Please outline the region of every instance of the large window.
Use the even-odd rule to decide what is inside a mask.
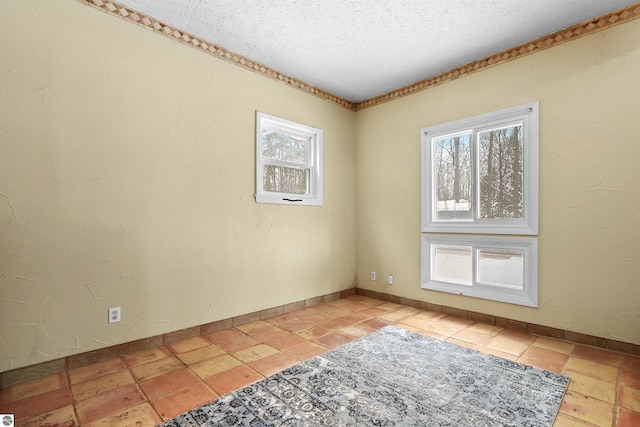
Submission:
[[[538,182],[538,103],[532,103],[523,106],[423,129],[422,134],[423,168],[423,187],[422,232],[455,232],[536,235],[538,225],[537,204]]]
[[[256,120],[256,201],[264,203],[315,205],[322,205],[322,130],[303,125],[273,116],[258,112]]]
[[[421,280],[423,288],[537,307],[537,240],[534,236],[538,234],[538,102],[422,129],[422,269]]]

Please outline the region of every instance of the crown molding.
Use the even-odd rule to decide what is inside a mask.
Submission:
[[[355,105],[356,112],[360,110],[410,95],[430,88],[513,60],[563,44],[635,19],[640,18],[640,1],[628,6],[591,19],[530,41],[470,63],[411,84],[385,93],[360,102]]]
[[[107,13],[148,29],[152,31],[245,69],[259,74],[352,111],[357,111],[395,100],[492,67],[575,40],[582,37],[640,18],[640,1],[528,42],[411,84],[356,103],[349,101],[292,77],[196,36],[155,19],[111,0],[77,0],[83,3]]]
[[[193,48],[200,50],[220,59],[282,83],[350,110],[355,111],[355,104],[330,93],[282,73],[256,61],[250,59],[182,30],[167,24],[152,17],[122,5],[116,1],[104,0],[77,0],[83,3],[114,16],[143,27]]]

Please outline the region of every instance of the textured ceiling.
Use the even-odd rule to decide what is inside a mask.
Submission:
[[[332,0],[117,0],[122,4],[262,64],[349,101],[358,102],[429,77],[636,2],[627,0]]]

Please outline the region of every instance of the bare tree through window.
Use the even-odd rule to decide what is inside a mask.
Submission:
[[[479,146],[480,190],[480,218],[521,218],[523,206],[523,152],[522,148],[523,140],[522,124],[485,131],[478,132]]]
[[[307,194],[309,190],[309,169],[307,165],[309,161],[309,142],[280,132],[268,132],[263,134],[261,144],[261,155],[265,162],[263,182],[264,191],[297,194]]]
[[[437,204],[438,219],[442,220],[451,219],[471,219],[472,181],[471,150],[471,133],[461,135],[441,137],[436,142],[437,176]]]
[[[265,203],[307,206],[323,206],[323,130],[260,112],[256,112],[255,169],[256,192],[255,197],[257,203]]]

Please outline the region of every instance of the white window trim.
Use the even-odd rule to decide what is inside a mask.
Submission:
[[[258,203],[319,206],[323,205],[322,158],[323,130],[260,112],[256,112],[256,191],[255,198]],[[278,131],[304,139],[309,139],[312,145],[311,152],[309,195],[263,191],[263,185],[264,163],[260,155],[261,143],[261,137],[264,130]]]
[[[538,253],[537,238],[526,237],[482,236],[462,236],[422,234],[422,244],[421,287],[424,289],[440,291],[461,295],[480,298],[532,307],[538,307]],[[524,268],[523,289],[519,290],[485,285],[477,282],[477,250],[486,248],[495,249],[514,249],[523,251]],[[440,281],[431,279],[433,270],[431,253],[433,245],[472,246],[472,285],[464,285]]]
[[[539,102],[533,102],[527,104],[427,128],[421,130],[423,203],[422,208],[422,232],[426,232],[504,234],[538,235],[538,229],[539,133]],[[435,137],[458,133],[462,131],[473,131],[475,140],[475,131],[519,120],[523,121],[523,191],[524,195],[523,206],[523,218],[487,219],[478,217],[479,195],[474,184],[472,210],[474,219],[469,221],[436,220],[436,205],[434,197],[436,193],[433,162],[435,158],[435,148],[431,140]],[[474,183],[479,180],[479,172],[476,167],[478,150],[473,150]]]

